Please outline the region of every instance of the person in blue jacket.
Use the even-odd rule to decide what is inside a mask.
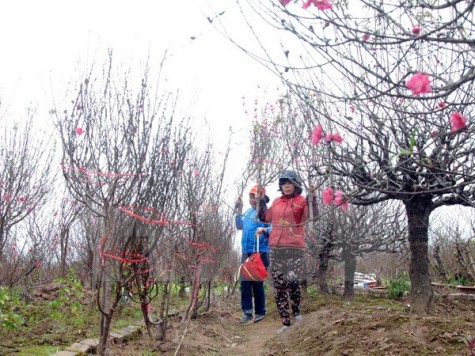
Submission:
[[[242,236],[241,245],[242,249],[241,264],[257,249],[257,241],[256,230],[262,226],[267,229],[259,234],[259,250],[263,263],[267,269],[269,262],[268,258],[269,248],[268,240],[270,231],[270,225],[262,222],[265,216],[266,208],[266,203],[270,200],[265,194],[265,188],[261,188],[261,199],[259,199],[258,186],[254,185],[249,192],[249,203],[251,207],[242,215],[242,207],[243,205],[241,197],[236,200],[235,209],[236,213],[235,220],[236,228],[242,231]],[[243,315],[240,320],[240,324],[245,325],[262,320],[266,316],[265,299],[264,282],[243,280],[243,276],[240,276],[241,298],[241,306]],[[259,216],[258,218],[256,209],[259,202]],[[253,310],[255,314],[253,319]],[[254,300],[254,309],[253,306],[253,298]]]

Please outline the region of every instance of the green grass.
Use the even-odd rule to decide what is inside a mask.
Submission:
[[[60,348],[56,346],[46,345],[34,345],[32,346],[27,346],[21,349],[16,355],[21,356],[47,356],[52,355],[60,351]]]
[[[74,343],[89,338],[99,338],[99,331],[100,313],[96,305],[93,293],[87,293],[73,280],[61,281],[74,287],[62,288],[55,299],[48,301],[38,300],[28,304],[18,298],[18,291],[2,289],[0,295],[2,299],[0,306],[0,316],[4,315],[5,320],[0,318],[0,355],[12,354],[25,355],[50,355],[69,346]],[[111,331],[123,328],[143,319],[140,304],[129,301],[126,305],[118,309],[113,316]],[[189,301],[174,296],[169,310],[179,310]],[[159,298],[152,304],[154,312],[159,310]],[[23,322],[13,325],[12,321],[17,318]],[[9,322],[8,326],[1,324],[2,320]],[[84,300],[86,295],[89,295],[88,301]]]

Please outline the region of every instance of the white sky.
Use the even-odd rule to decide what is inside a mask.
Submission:
[[[280,85],[279,79],[231,44],[210,25],[206,18],[224,10],[221,20],[235,30],[240,15],[234,12],[233,0],[84,0],[80,1],[60,0],[16,0],[2,3],[2,10],[0,14],[0,31],[2,35],[0,63],[0,95],[3,107],[7,106],[10,118],[23,113],[30,103],[39,104],[38,119],[49,123],[48,113],[53,95],[56,102],[61,102],[68,81],[78,81],[78,73],[90,68],[91,63],[95,62],[99,65],[106,60],[108,49],[113,49],[115,63],[122,63],[126,68],[131,65],[139,70],[150,53],[152,67],[157,68],[166,49],[168,53],[164,75],[171,90],[179,88],[183,105],[187,108],[193,103],[188,113],[197,120],[205,117],[215,130],[223,134],[215,138],[226,142],[227,129],[231,124],[238,133],[236,139],[245,148],[249,147],[246,137],[248,119],[243,110],[243,95],[250,104],[258,93],[257,87],[273,89]],[[239,168],[234,158],[233,167]],[[243,165],[248,156],[242,156]]]
[[[200,102],[205,102],[199,108],[219,105],[221,101],[234,101],[236,96],[240,105],[242,95],[246,95],[259,84],[279,83],[276,78],[229,43],[213,29],[205,17],[213,17],[212,2],[220,4],[215,11],[227,10],[222,18],[232,26],[237,15],[230,11],[232,1],[196,0],[167,1],[163,0],[86,0],[82,1],[52,0],[39,1],[31,0],[4,2],[0,16],[0,29],[2,34],[2,53],[0,60],[1,89],[3,98],[8,101],[13,91],[13,99],[27,102],[44,99],[45,94],[50,94],[50,82],[57,87],[60,83],[73,79],[79,65],[86,68],[94,60],[100,63],[105,59],[108,47],[113,49],[115,60],[126,64],[144,60],[150,52],[153,63],[157,66],[167,48],[171,56],[166,64],[167,68],[166,76],[181,88],[190,88],[199,94]]]

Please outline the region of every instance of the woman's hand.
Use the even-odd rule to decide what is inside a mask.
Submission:
[[[242,197],[238,197],[235,201],[235,207],[234,205],[235,210],[235,214],[237,215],[241,215],[242,213],[243,204]]]
[[[262,233],[267,234],[267,229],[264,227],[260,227],[256,229],[255,236],[256,238],[260,238],[259,237]]]

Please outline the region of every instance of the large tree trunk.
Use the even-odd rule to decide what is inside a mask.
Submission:
[[[429,219],[431,211],[431,197],[413,196],[411,199],[404,201],[408,220],[408,237],[411,251],[410,270],[411,292],[411,312],[418,314],[430,313],[433,305],[433,293],[429,275],[428,240],[428,235]]]
[[[345,277],[344,288],[344,292],[343,296],[345,301],[352,301],[354,298],[354,276],[356,269],[356,256],[352,253],[350,244],[343,247],[342,255],[344,262],[344,273]]]

